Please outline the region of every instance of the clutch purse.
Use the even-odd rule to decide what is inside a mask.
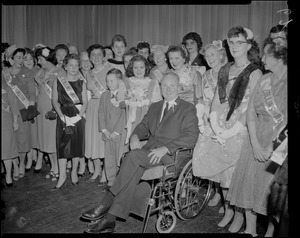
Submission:
[[[30,105],[27,110],[28,111],[27,118],[28,121],[32,120],[33,118],[40,114],[37,110],[37,104],[33,105]]]
[[[27,121],[28,114],[28,110],[26,108],[22,108],[21,110],[20,108],[20,112],[22,119],[23,122]]]
[[[53,109],[49,111],[45,114],[45,118],[49,120],[55,120],[57,118],[57,114],[53,108],[51,108]]]

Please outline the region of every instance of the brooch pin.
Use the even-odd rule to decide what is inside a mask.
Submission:
[[[25,78],[25,76],[26,75],[22,74],[22,77]]]

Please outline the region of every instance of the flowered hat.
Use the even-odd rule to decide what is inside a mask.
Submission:
[[[18,48],[17,45],[12,45],[8,47],[5,51],[5,56],[7,60],[7,62],[8,60],[10,64],[13,64],[13,60],[11,59],[12,55],[17,48]]]
[[[153,45],[151,48],[151,53],[160,52],[166,53],[168,49],[168,46],[160,45]]]

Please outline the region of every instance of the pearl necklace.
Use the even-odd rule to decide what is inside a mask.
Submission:
[[[246,63],[239,66],[238,67],[235,63],[234,66],[238,69],[242,68],[248,65],[249,63],[250,65],[250,61],[246,62]]]

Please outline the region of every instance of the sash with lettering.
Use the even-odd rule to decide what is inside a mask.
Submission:
[[[271,117],[274,121],[275,123],[275,127],[274,125],[273,130],[284,120],[284,116],[279,110],[275,102],[273,94],[271,89],[271,77],[272,77],[271,73],[270,73],[267,78],[264,79],[261,83],[263,98],[264,105],[266,110]],[[286,76],[287,75],[283,76],[286,77]]]
[[[63,77],[59,77],[58,75],[58,79],[64,88],[68,95],[71,99],[75,105],[79,103],[80,103],[80,101],[78,97],[74,91],[70,84],[66,79],[66,78],[62,76]]]
[[[8,104],[2,99],[2,109],[3,109],[8,112],[10,112],[10,109]]]
[[[288,143],[287,145],[288,137],[288,125],[284,125],[279,131],[279,135],[273,141],[273,151],[272,155],[270,159],[280,165],[282,165],[282,164],[287,156],[288,152]]]
[[[13,91],[14,93],[22,103],[25,106],[26,110],[29,106],[29,100],[27,98],[19,88],[17,85],[14,85],[10,82],[12,82],[12,77],[6,68],[2,72],[7,83]]]
[[[43,74],[44,71],[43,70],[39,71],[39,72],[37,76],[37,80],[36,80],[38,83],[45,91],[49,97],[51,100],[52,98],[52,88],[45,82],[50,78],[52,74],[49,73],[51,72],[50,70],[47,74]],[[46,75],[50,77],[47,77],[47,79],[46,79]]]
[[[105,91],[107,90],[99,83],[99,82],[96,78],[93,72],[92,71],[90,72],[91,80],[96,87],[100,93],[101,94]]]
[[[212,70],[208,70],[210,71],[206,71],[205,75],[207,80],[206,79],[207,85],[209,85],[212,90],[216,85],[216,83],[213,78],[212,74]]]

